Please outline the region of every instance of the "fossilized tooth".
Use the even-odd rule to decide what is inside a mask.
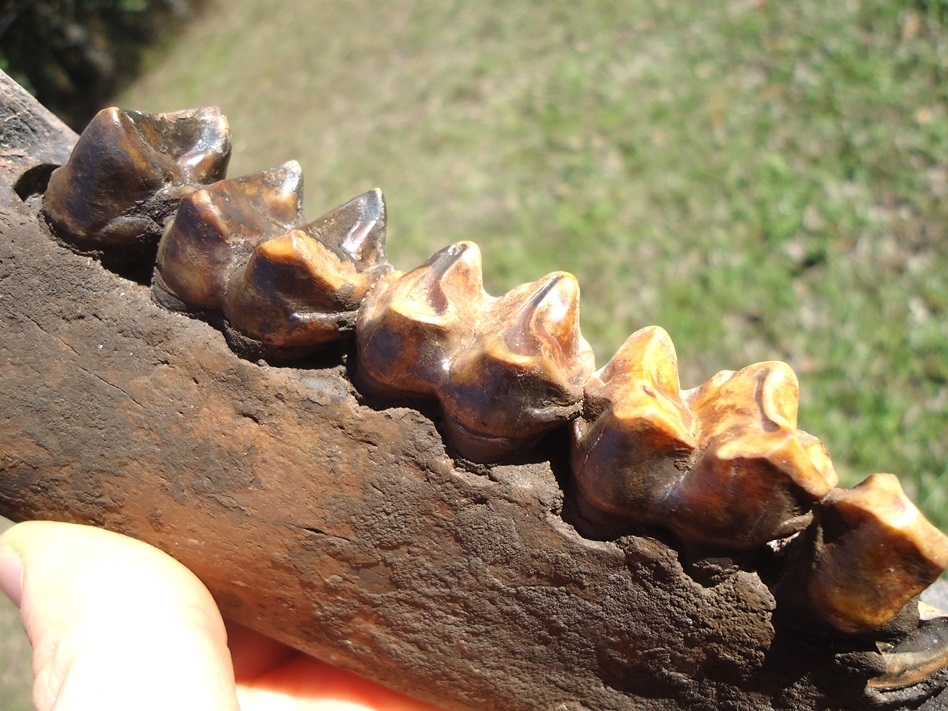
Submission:
[[[81,134],[67,163],[52,174],[43,204],[46,215],[58,235],[82,248],[95,248],[155,244],[181,197],[199,187],[223,179],[231,151],[228,123],[217,107],[156,114],[110,108],[100,111]]]
[[[272,169],[233,179],[224,180],[192,193],[181,200],[176,216],[164,233],[159,244],[153,289],[156,301],[169,308],[201,311],[221,309],[228,283],[235,271],[245,268],[255,247],[270,238],[287,232],[302,225],[302,172],[297,161],[289,161]]]
[[[384,256],[385,222],[385,206],[381,191],[373,190],[360,196],[304,227],[268,240],[255,248],[245,269],[235,275],[228,285],[223,310],[229,324],[243,336],[277,349],[304,348],[338,340],[342,332],[353,330],[357,313],[366,294],[381,275],[393,271]]]
[[[659,525],[670,529],[689,544],[743,550],[798,532],[810,521],[812,505],[831,490],[838,480],[824,448],[814,437],[796,430],[798,383],[788,365],[773,362],[754,365],[737,372],[721,371],[698,389],[679,392],[676,352],[666,331],[653,327],[633,333],[609,364],[591,378],[586,387],[587,406],[584,418],[574,423],[573,464],[581,510],[594,522],[606,516],[633,525]]]
[[[590,377],[585,386],[585,415],[573,422],[573,472],[581,496],[597,510],[624,519],[632,517],[648,522],[687,469],[693,450],[697,447],[693,418],[680,398],[677,356],[669,334],[659,327],[647,327],[633,333],[605,366]]]
[[[453,355],[461,345],[470,340],[479,312],[487,296],[483,289],[480,251],[474,243],[462,242],[448,246],[431,256],[423,265],[407,273],[395,273],[382,279],[367,297],[359,314],[356,329],[360,386],[376,394],[413,397],[434,395],[447,376]]]
[[[830,493],[818,507],[814,534],[808,537],[809,550],[800,568],[805,571],[804,588],[812,614],[835,630],[849,634],[869,633],[880,629],[899,615],[910,601],[941,575],[948,566],[948,537],[932,525],[905,495],[897,477],[891,474],[874,474],[851,490],[837,489]]]
[[[780,362],[764,362],[747,367],[735,373],[725,371],[716,375],[701,387],[682,395],[699,424],[700,455],[675,491],[674,509],[677,533],[688,540],[729,547],[752,548],[769,540],[785,537],[801,530],[811,521],[813,504],[829,493],[839,481],[825,448],[813,437],[796,429],[799,388],[797,379],[790,366]],[[714,521],[713,528],[706,521]]]
[[[489,305],[477,326],[476,338],[454,356],[447,381],[441,386],[439,397],[444,413],[448,438],[462,456],[475,461],[496,461],[526,447],[547,431],[574,418],[581,409],[584,383],[594,368],[594,355],[579,330],[579,287],[574,276],[564,273],[553,273],[534,283],[519,286]]]

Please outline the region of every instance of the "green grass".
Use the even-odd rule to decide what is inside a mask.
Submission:
[[[583,328],[603,364],[628,334],[645,324],[663,324],[677,342],[684,387],[695,386],[716,371],[768,359],[786,360],[798,371],[802,386],[800,425],[825,440],[849,485],[873,471],[895,471],[932,519],[948,528],[948,288],[948,167],[948,48],[943,3],[881,0],[782,3],[748,0],[701,2],[474,3],[404,2],[258,3],[238,0],[215,5],[152,59],[147,75],[122,97],[124,105],[153,111],[218,103],[232,121],[235,151],[231,175],[296,158],[303,164],[311,218],[374,184],[384,188],[390,208],[389,252],[406,269],[449,242],[470,238],[483,248],[487,285],[495,294],[557,268],[573,271],[583,287]]]

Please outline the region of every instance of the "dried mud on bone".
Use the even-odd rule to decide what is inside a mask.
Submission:
[[[731,548],[634,515],[578,493],[566,422],[528,448],[478,465],[460,457],[451,441],[451,407],[442,392],[460,391],[450,378],[421,398],[393,401],[353,386],[361,356],[351,338],[311,352],[293,366],[278,367],[240,357],[211,323],[227,331],[223,304],[243,298],[229,286],[266,281],[245,276],[258,245],[283,238],[263,255],[274,264],[305,264],[288,272],[306,275],[314,261],[281,235],[269,236],[227,266],[223,301],[173,311],[155,304],[150,287],[103,269],[101,244],[88,249],[50,233],[39,213],[52,167],[65,164],[76,137],[5,79],[0,235],[0,512],[15,519],[50,518],[90,523],[138,537],[168,551],[195,571],[212,591],[226,615],[322,658],[449,709],[765,709],[770,708],[933,709],[947,706],[944,616],[916,604],[915,589],[894,615],[850,631],[851,615],[813,613],[820,585],[781,586],[781,581],[816,579],[879,528],[876,499],[913,518],[885,477],[867,495],[823,494],[811,485],[778,522],[776,536],[804,528],[792,538]],[[735,393],[734,403],[767,415],[764,433],[782,443],[760,453],[766,467],[787,468],[785,449],[829,476],[822,444],[797,430],[785,397],[793,384],[777,366],[760,375],[721,375],[707,388]],[[675,426],[688,446],[676,451],[674,472],[719,471],[729,441],[748,437],[750,418],[721,417],[696,394],[675,393],[665,372],[658,380],[682,420]],[[915,586],[941,564],[939,532],[903,533],[883,533],[906,548],[895,560],[927,560],[929,565],[909,566]],[[522,340],[503,338],[504,351],[448,348],[439,356],[451,369],[471,353],[504,352],[499,361],[517,367],[545,361],[513,358]],[[582,404],[571,415],[581,430],[616,408],[614,393],[589,399],[589,380]],[[460,341],[483,344],[487,333],[523,333],[512,320],[512,330],[468,332]],[[488,299],[472,321],[495,324]],[[853,591],[867,569],[857,567]]]

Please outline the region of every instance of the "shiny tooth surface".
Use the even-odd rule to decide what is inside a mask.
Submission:
[[[798,386],[794,374],[784,363],[759,363],[737,372],[723,371],[695,390],[680,392],[675,350],[667,333],[658,327],[639,330],[629,338],[611,361],[586,384],[586,415],[574,423],[573,470],[582,504],[591,520],[611,520],[613,525],[665,527],[693,545],[748,550],[801,530],[810,521],[810,507],[838,482],[824,448],[815,438],[796,429]]]
[[[153,289],[159,302],[172,307],[180,303],[185,310],[218,310],[222,308],[228,283],[235,271],[245,268],[254,249],[266,240],[300,226],[302,222],[302,173],[297,161],[289,161],[270,170],[221,181],[181,199],[174,221],[170,223],[159,244]]]
[[[153,256],[153,247],[181,197],[198,188],[224,178],[231,148],[228,122],[216,107],[159,114],[128,111],[113,107],[101,110],[81,134],[67,163],[53,173],[44,197],[44,213],[58,235],[79,248],[88,249],[140,246],[150,260]]]

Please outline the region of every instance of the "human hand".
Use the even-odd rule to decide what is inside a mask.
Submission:
[[[34,702],[39,711],[116,711],[120,710],[247,711],[432,711],[431,707],[394,693],[362,678],[317,661],[241,626],[224,622],[208,590],[189,570],[162,552],[139,541],[92,527],[46,522],[18,524],[0,536],[0,588],[20,607],[23,623],[34,650]]]

